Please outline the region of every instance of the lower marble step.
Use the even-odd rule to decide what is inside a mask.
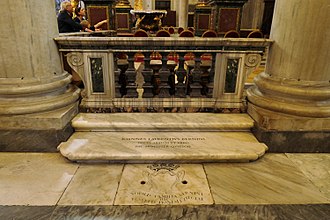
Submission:
[[[60,144],[59,149],[62,155],[72,161],[87,162],[133,163],[170,162],[180,163],[195,162],[247,162],[256,160],[263,155],[267,149],[266,145],[258,142],[250,132],[77,132],[72,135],[68,141]]]

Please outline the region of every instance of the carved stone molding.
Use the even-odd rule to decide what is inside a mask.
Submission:
[[[249,68],[256,68],[260,65],[261,61],[262,58],[260,54],[248,54],[247,56],[246,54],[245,62],[245,66]]]
[[[75,68],[83,65],[84,63],[83,58],[83,54],[78,52],[72,52],[66,55],[67,57],[68,65],[69,63],[70,67],[74,69]]]

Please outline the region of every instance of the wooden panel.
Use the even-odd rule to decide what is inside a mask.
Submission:
[[[210,15],[208,14],[198,14],[198,23],[197,25],[199,30],[206,30],[210,29]]]
[[[108,6],[88,6],[87,9],[88,15],[88,19],[92,26],[103,20],[109,20],[109,15]],[[103,25],[99,27],[103,30],[109,30],[109,25],[107,24],[103,24]]]
[[[234,30],[239,31],[238,29],[238,25],[239,19],[240,8],[221,8],[219,11],[218,33],[225,33],[230,30]]]
[[[127,13],[116,13],[116,17],[117,27],[118,30],[129,30],[129,16],[128,18],[129,14]]]
[[[172,26],[175,27],[176,25],[176,11],[167,11],[167,15],[163,18],[163,26],[168,26],[168,27]]]

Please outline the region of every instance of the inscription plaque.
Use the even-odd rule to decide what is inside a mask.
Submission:
[[[138,205],[142,204],[155,205],[169,205],[192,204],[212,204],[213,201],[207,181],[203,166],[199,164],[129,164],[125,166],[115,202],[115,205]]]

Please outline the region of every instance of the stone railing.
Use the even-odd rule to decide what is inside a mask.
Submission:
[[[81,78],[84,84],[81,107],[94,111],[107,109],[111,111],[178,111],[206,111],[210,109],[244,109],[245,101],[243,95],[245,79],[260,64],[261,58],[265,51],[270,45],[272,41],[265,39],[241,39],[207,38],[150,37],[146,38],[138,37],[133,38],[123,37],[97,37],[61,36],[55,39],[58,44],[60,53],[70,66]]]

